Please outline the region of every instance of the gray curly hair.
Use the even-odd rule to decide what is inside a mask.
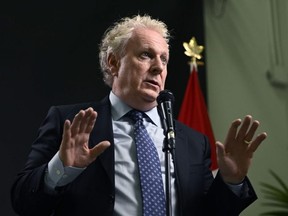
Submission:
[[[127,17],[120,19],[120,21],[114,23],[111,27],[107,29],[103,36],[102,40],[99,47],[99,58],[101,70],[103,74],[103,79],[106,84],[111,87],[112,86],[113,78],[110,72],[108,65],[108,58],[111,53],[115,54],[117,56],[123,56],[127,42],[130,38],[134,30],[138,28],[146,28],[154,30],[162,35],[165,40],[169,45],[170,35],[167,27],[165,23],[159,20],[151,18],[149,15],[136,15],[132,17]]]

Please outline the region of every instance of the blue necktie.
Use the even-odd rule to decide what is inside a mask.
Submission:
[[[143,216],[165,216],[166,214],[164,189],[162,180],[160,162],[156,147],[149,136],[147,131],[143,123],[143,113],[139,111],[133,110],[128,113],[128,115],[135,122],[134,129],[134,134],[137,152],[138,165],[139,169],[141,186],[142,197],[143,207]]]

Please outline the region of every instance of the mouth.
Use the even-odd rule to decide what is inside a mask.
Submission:
[[[156,87],[160,88],[160,83],[159,85],[158,81],[152,80],[145,80],[147,81],[144,81],[150,85],[151,85],[155,87],[156,85]]]

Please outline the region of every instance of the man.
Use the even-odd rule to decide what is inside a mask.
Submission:
[[[133,123],[127,114],[133,109],[145,113],[143,120],[149,134],[157,149],[160,162],[162,176],[164,176],[164,155],[162,148],[164,137],[160,119],[157,110],[157,98],[160,91],[164,89],[167,72],[167,65],[169,58],[169,33],[164,23],[147,16],[138,16],[122,19],[106,32],[101,43],[99,56],[105,83],[111,87],[111,94],[99,102],[52,107],[39,131],[38,136],[33,145],[24,169],[19,173],[11,191],[13,208],[20,215],[38,216],[53,215],[86,215],[142,215],[143,209],[141,186],[135,144],[133,132]],[[260,144],[266,137],[266,133],[262,133],[254,139],[254,135],[259,125],[258,121],[252,120],[252,116],[245,116],[243,123],[239,118],[233,122],[228,132],[227,138],[224,143],[217,142],[219,172],[214,180],[209,167],[211,162],[209,144],[205,136],[175,121],[176,140],[175,157],[175,164],[171,164],[171,183],[172,215],[215,215],[228,216],[237,215],[257,198],[255,192],[246,176],[254,152]]]

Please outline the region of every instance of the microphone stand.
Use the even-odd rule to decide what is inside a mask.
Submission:
[[[173,115],[172,104],[174,101],[174,97],[172,93],[168,90],[164,90],[159,93],[159,95],[157,98],[158,107],[158,111],[161,119],[165,137],[163,145],[163,149],[162,149],[165,155],[165,178],[166,200],[166,216],[171,216],[172,214],[171,195],[171,168],[170,163],[171,165],[171,156],[172,154],[172,159],[175,166],[174,160],[175,158],[175,141],[174,124]]]
[[[171,194],[171,171],[170,173],[171,168],[170,164],[171,160],[171,156],[172,154],[172,159],[174,163],[175,142],[175,135],[173,130],[167,130],[164,126],[165,133],[165,137],[163,147],[163,151],[165,154],[165,179],[166,199],[166,216],[170,216],[172,215]]]

